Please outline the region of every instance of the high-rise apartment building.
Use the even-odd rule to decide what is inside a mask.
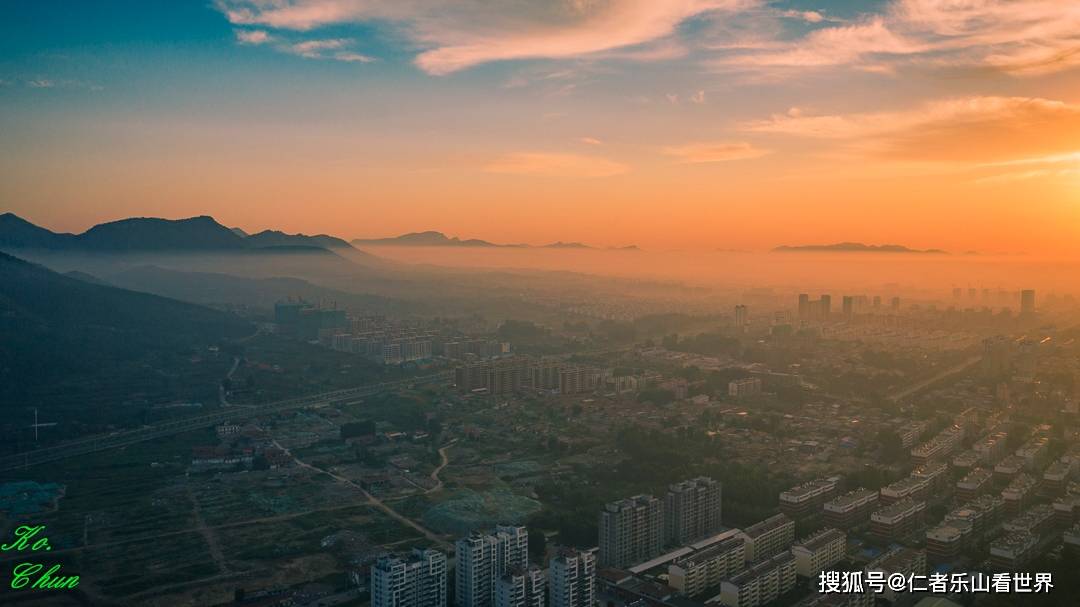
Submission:
[[[667,544],[684,545],[721,531],[721,483],[706,476],[693,479],[670,485],[665,501],[665,540]]]
[[[447,560],[445,555],[439,551],[430,549],[426,550],[415,549],[408,557],[392,556],[383,556],[371,567],[371,607],[447,607]]]
[[[527,567],[513,567],[500,576],[496,584],[495,607],[545,607],[547,581],[543,570],[534,565]]]
[[[1029,316],[1035,314],[1035,291],[1030,289],[1021,290],[1020,297],[1020,315]]]
[[[549,563],[549,607],[592,607],[595,601],[596,585],[596,557],[592,552],[575,550],[567,548],[559,548]]]
[[[492,533],[475,532],[456,541],[456,584],[455,595],[457,607],[493,607],[498,593],[498,580],[513,569],[528,569],[528,535],[524,526],[497,526]]]
[[[599,564],[604,567],[624,567],[645,561],[660,554],[664,545],[664,506],[662,501],[650,495],[640,495],[607,504],[599,517]]]
[[[735,306],[735,323],[736,327],[741,328],[745,327],[748,323],[748,309],[746,305],[740,304]]]

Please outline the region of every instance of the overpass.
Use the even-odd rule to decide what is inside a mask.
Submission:
[[[344,389],[246,407],[234,407],[203,415],[164,422],[136,429],[91,437],[0,458],[0,472],[130,445],[165,436],[174,435],[231,421],[247,419],[290,410],[358,398],[425,385],[438,384],[449,384],[453,378],[453,372],[443,372],[396,381]]]

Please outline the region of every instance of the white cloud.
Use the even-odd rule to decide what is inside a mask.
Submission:
[[[272,40],[271,36],[264,30],[245,30],[237,29],[234,33],[238,42],[242,44],[253,45],[259,45],[264,44]]]

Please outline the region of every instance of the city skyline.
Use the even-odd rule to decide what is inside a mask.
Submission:
[[[1080,105],[1075,48],[1080,9],[1045,0],[962,3],[922,0],[863,3],[732,0],[663,2],[452,3],[435,10],[422,4],[350,1],[221,2],[145,7],[117,3],[109,8],[27,4],[5,21],[0,87],[4,141],[0,146],[0,197],[3,207],[50,229],[75,232],[126,216],[184,217],[208,214],[233,227],[375,238],[432,229],[463,238],[536,243],[563,241],[664,250],[769,249],[775,246],[853,241],[963,251],[1021,252],[1047,257],[1074,257],[1080,192]]]

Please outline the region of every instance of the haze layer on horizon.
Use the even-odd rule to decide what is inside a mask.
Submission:
[[[271,228],[352,238],[386,236],[427,229],[499,242],[581,241],[597,245],[712,251],[719,249],[764,250],[778,245],[848,241],[901,244],[912,247],[1076,258],[1080,249],[1080,4],[1043,0],[893,0],[889,1],[637,0],[515,2],[462,0],[441,3],[370,0],[222,0],[164,3],[8,2],[0,28],[0,207],[57,231],[81,231],[95,223],[131,216],[181,217],[204,214],[249,231]]]

